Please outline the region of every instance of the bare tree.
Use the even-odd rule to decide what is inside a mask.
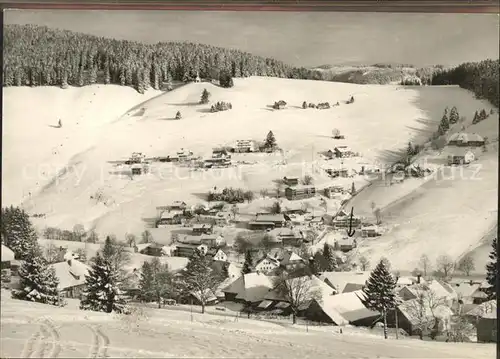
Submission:
[[[466,254],[458,263],[458,265],[457,269],[462,272],[467,276],[469,276],[472,271],[475,270],[475,263],[473,258],[470,254]]]
[[[312,176],[308,175],[305,175],[302,181],[304,185],[312,185],[314,180]]]
[[[370,264],[368,259],[364,256],[361,256],[359,259],[360,266],[362,271],[366,271],[369,267]]]
[[[136,236],[133,234],[129,233],[125,235],[126,239],[126,243],[132,248],[136,243]]]
[[[442,278],[446,280],[450,279],[452,274],[455,267],[455,263],[450,256],[446,255],[442,255],[437,258],[436,263],[436,267],[435,276]]]
[[[231,211],[233,215],[233,218],[236,219],[236,216],[239,212],[239,207],[235,204],[231,207]]]
[[[211,267],[211,260],[207,257],[197,251],[190,259],[188,264],[182,275],[182,282],[186,292],[188,292],[193,296],[197,298],[201,305],[203,314],[205,311],[205,307],[209,300],[214,297],[215,293],[223,278],[214,271]]]
[[[142,242],[143,243],[152,243],[154,240],[152,235],[150,231],[146,230],[141,234]]]
[[[420,339],[423,339],[424,335],[433,328],[439,319],[439,309],[447,306],[445,298],[439,296],[433,291],[424,286],[424,290],[417,292],[417,298],[404,302],[403,305],[410,316],[414,325],[418,332]]]
[[[84,226],[80,224],[75,224],[73,228],[73,234],[74,240],[79,241],[83,241],[85,236],[86,236],[86,232]]]
[[[44,256],[48,263],[51,264],[63,261],[63,253],[60,249],[60,248],[56,246],[53,242],[48,242],[44,250]]]
[[[464,316],[458,315],[452,319],[452,322],[449,329],[448,334],[448,341],[457,342],[468,342],[470,337],[475,334],[476,330],[473,324],[468,321]]]
[[[376,220],[376,224],[379,225],[382,223],[382,217],[380,208],[376,208],[375,210],[374,208],[374,213]]]
[[[430,260],[427,255],[423,254],[420,258],[419,261],[419,265],[420,265],[423,272],[424,277],[428,277],[427,276],[431,269],[431,264]]]
[[[263,198],[267,198],[269,194],[269,191],[266,189],[261,189],[260,192],[261,197]]]
[[[276,276],[274,280],[274,287],[281,297],[289,303],[292,314],[293,324],[297,323],[296,322],[297,315],[301,307],[308,303],[309,301],[314,300],[321,301],[321,293],[319,288],[315,287],[312,280],[312,277],[307,276],[297,277],[293,277],[283,271]]]

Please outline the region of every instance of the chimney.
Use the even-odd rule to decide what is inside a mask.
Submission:
[[[421,276],[423,276],[421,274],[417,274],[417,284],[420,284],[421,280]]]

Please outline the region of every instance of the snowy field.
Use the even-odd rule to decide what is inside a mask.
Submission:
[[[45,218],[32,218],[39,230],[49,225],[71,230],[76,223],[95,230],[102,236],[113,233],[122,239],[127,232],[139,236],[146,226],[145,220],[155,216],[155,207],[179,200],[192,204],[202,202],[210,189],[230,186],[253,190],[258,195],[260,189],[275,190],[277,180],[285,176],[313,175],[317,184],[341,183],[348,187],[354,181],[357,189],[367,184],[365,177],[331,180],[320,169],[326,162],[320,153],[342,143],[361,155],[360,161],[382,166],[411,140],[426,138],[441,118],[444,108],[456,105],[469,122],[475,110],[489,107],[459,87],[407,87],[387,85],[361,85],[315,81],[252,77],[234,80],[236,85],[228,90],[205,83],[192,83],[165,94],[153,90],[141,96],[132,89],[115,86],[93,86],[63,90],[55,88],[5,88],[4,104],[3,198],[5,205],[21,203],[29,213],[44,213]],[[381,191],[369,187],[354,199],[356,214],[370,214],[369,206],[373,200],[382,209],[390,225],[399,226],[389,237],[365,242],[362,248],[374,257],[382,253],[404,269],[413,269],[414,263],[405,259],[410,251],[416,260],[422,253],[427,253],[438,237],[441,246],[435,251],[436,255],[453,246],[448,253],[457,257],[476,247],[496,214],[491,212],[496,206],[496,149],[480,159],[484,165],[484,181],[447,181],[447,189],[412,181]],[[238,139],[263,140],[271,129],[284,152],[278,154],[238,155],[234,159],[251,163],[220,170],[197,171],[168,165],[156,167],[149,175],[130,178],[127,170],[108,163],[126,158],[133,152],[143,152],[149,157],[170,155],[184,147],[205,159],[213,147],[231,144]],[[208,112],[210,105],[198,105],[204,87],[211,93],[210,102],[229,101],[234,106],[232,110],[216,113]],[[259,198],[254,202],[240,206],[242,214],[266,210],[273,200]],[[340,105],[324,110],[301,108],[302,101],[340,103]],[[161,243],[169,244],[170,230],[157,230],[152,236]],[[464,236],[462,229],[449,218],[460,216],[461,221],[468,221],[468,235]],[[279,99],[288,102],[286,109],[274,110],[270,106]],[[346,140],[332,140],[331,135],[333,128],[339,129]],[[339,201],[331,200],[326,204],[331,212],[338,208]],[[52,128],[59,117],[63,120],[63,129]],[[356,97],[353,105],[343,103],[351,96]],[[182,120],[174,120],[176,111],[182,111]],[[404,202],[406,195],[416,199]],[[31,146],[36,140],[36,152]],[[456,246],[458,233],[461,239]]]
[[[163,309],[147,309],[140,315],[125,316],[93,312],[84,312],[70,306],[56,309],[42,304],[24,302],[10,299],[8,292],[2,291],[1,344],[1,357],[39,358],[124,357],[143,357],[256,358],[455,358],[494,358],[495,344],[453,344],[422,341],[411,339],[383,339],[383,337],[346,330],[341,335],[335,327],[309,327],[307,331],[304,327],[286,324],[204,314],[193,314],[193,321],[190,313]]]

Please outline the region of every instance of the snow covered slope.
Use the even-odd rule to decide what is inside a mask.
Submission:
[[[41,304],[12,300],[6,292],[2,292],[1,299],[2,308],[1,323],[1,357],[12,358],[43,357],[47,358],[94,357],[124,357],[149,358],[154,357],[253,358],[257,357],[284,358],[390,358],[490,358],[494,356],[495,344],[449,343],[402,339],[398,340],[392,339],[384,340],[380,331],[376,334],[356,328],[345,328],[341,335],[336,328],[309,326],[308,330],[302,325],[291,326],[285,319],[275,323],[230,316],[220,316],[195,312],[191,321],[189,311],[147,309],[140,315],[123,316],[79,310],[70,298],[67,308],[56,308]]]

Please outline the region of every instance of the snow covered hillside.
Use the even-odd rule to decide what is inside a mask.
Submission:
[[[495,344],[443,343],[404,339],[396,340],[392,339],[384,340],[381,333],[374,334],[357,328],[345,328],[341,335],[335,327],[316,327],[292,326],[284,321],[277,323],[208,314],[194,314],[191,321],[189,311],[177,311],[165,309],[146,309],[142,315],[121,316],[96,312],[84,312],[76,308],[77,303],[68,303],[68,307],[56,308],[41,304],[12,300],[8,293],[3,291],[1,296],[2,312],[1,328],[2,332],[1,356],[10,358],[19,357],[71,358],[92,357],[165,357],[189,357],[220,358],[227,357],[250,358],[260,357],[281,358],[365,358],[384,357],[415,358],[489,358],[494,356]]]
[[[152,89],[142,96],[130,87],[93,85],[80,88],[72,87],[64,90],[56,87],[4,87],[3,98],[2,199],[3,205],[17,205],[29,199],[29,193],[33,196],[62,169],[71,158],[91,147],[98,136],[107,130],[107,125],[121,116],[129,109],[161,93]],[[59,118],[62,123],[62,128],[56,128]]]
[[[458,106],[461,115],[471,119],[475,110],[487,107],[466,91],[455,86],[409,87],[386,85],[361,85],[316,81],[253,77],[234,80],[235,87],[226,89],[207,83],[192,83],[138,105],[142,101],[155,96],[155,91],[142,96],[127,88],[100,86],[69,90],[67,95],[58,88],[5,88],[3,189],[13,203],[20,202],[31,213],[44,213],[46,218],[33,218],[37,227],[54,226],[70,230],[77,222],[102,234],[114,233],[121,239],[126,232],[138,235],[145,229],[145,218],[155,217],[155,207],[179,200],[194,204],[213,187],[242,187],[258,193],[263,187],[271,191],[276,187],[273,181],[291,173],[298,176],[311,172],[317,182],[328,179],[313,166],[311,161],[320,161],[320,153],[340,144],[349,146],[366,160],[383,165],[394,152],[406,147],[409,140],[426,138],[436,128],[445,107]],[[384,215],[399,227],[382,238],[366,241],[362,246],[374,256],[384,253],[396,265],[414,267],[403,254],[410,250],[415,258],[428,251],[438,239],[443,247],[437,251],[459,256],[477,244],[495,215],[490,212],[496,205],[496,158],[493,150],[479,159],[484,165],[484,181],[452,182],[457,187],[435,188],[429,183],[413,206],[384,207],[394,205],[411,191],[400,191],[395,187],[382,197],[369,188],[355,199],[355,213],[370,215],[369,205],[373,199],[385,210]],[[238,139],[263,140],[271,129],[284,152],[280,154],[260,154],[239,158],[253,163],[221,170],[193,171],[188,168],[163,166],[148,175],[129,177],[127,170],[107,162],[125,159],[133,152],[143,152],[149,157],[170,155],[184,148],[203,158],[210,156],[213,147],[231,144]],[[224,101],[232,103],[232,110],[210,114],[210,105],[198,105],[204,87],[211,93],[210,103]],[[450,218],[460,212],[472,234],[457,244],[457,236],[462,230]],[[44,182],[24,179],[21,172],[25,168],[52,173]],[[329,109],[301,109],[302,101],[340,103]],[[345,136],[345,140],[333,140],[331,134],[335,127]],[[272,104],[279,100],[287,101],[286,109],[274,110]],[[63,129],[50,128],[59,118],[63,119]],[[462,206],[465,202],[472,209],[464,214]],[[55,177],[54,165],[59,171],[66,165],[65,170]],[[175,120],[176,111],[182,112],[182,120]],[[344,104],[351,96],[355,97],[355,103]],[[424,216],[412,221],[418,215]]]

